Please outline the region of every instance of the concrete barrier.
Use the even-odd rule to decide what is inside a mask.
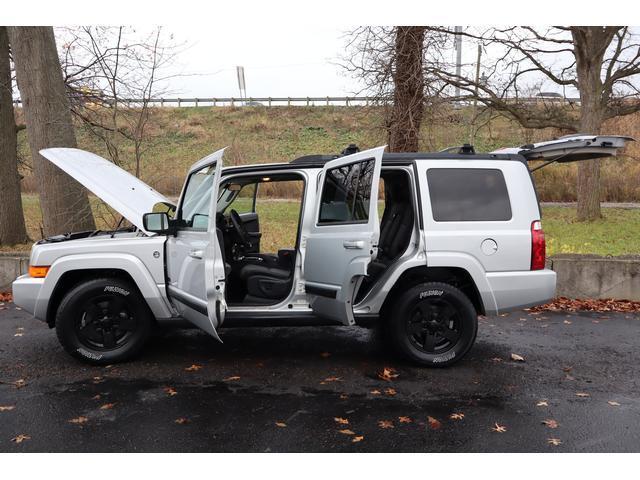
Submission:
[[[557,295],[572,298],[613,298],[640,301],[640,256],[608,257],[602,257],[594,255],[566,255],[555,256],[548,259],[547,265],[558,274]],[[11,282],[19,275],[26,272],[28,268],[28,253],[0,253],[0,291],[8,291],[11,287]]]

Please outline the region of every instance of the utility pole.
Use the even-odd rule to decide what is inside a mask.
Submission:
[[[244,67],[242,66],[238,66],[236,67],[238,83],[240,95],[241,100],[246,100],[246,86],[244,72]]]
[[[455,26],[455,37],[456,59],[456,77],[460,78],[461,74],[462,54],[462,35],[461,37],[462,30],[462,26]],[[455,91],[455,95],[457,99],[460,95],[460,88],[456,86]]]

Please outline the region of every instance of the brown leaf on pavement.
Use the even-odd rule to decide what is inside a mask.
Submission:
[[[194,364],[193,364],[189,367],[185,368],[185,371],[189,372],[193,372],[198,371],[201,369],[202,369],[202,365]]]
[[[394,427],[394,425],[392,421],[388,420],[381,420],[378,422],[378,426],[383,429],[393,429]]]
[[[11,441],[16,443],[18,444],[23,442],[24,441],[31,439],[31,438],[29,435],[25,434],[19,434],[19,435],[11,439]]]
[[[386,388],[384,391],[385,394],[389,396],[395,396],[397,393],[395,389],[393,388]]]
[[[636,312],[640,311],[640,302],[636,301],[609,299],[570,299],[566,297],[557,297],[551,302],[544,305],[526,309],[532,313],[537,313],[543,311],[566,311],[573,312],[581,310],[585,311],[606,312]]]
[[[458,412],[454,412],[456,413],[453,413],[448,417],[452,420],[461,420],[465,417],[464,413]]]
[[[412,423],[412,419],[410,417],[406,416],[400,416],[398,417],[399,423]]]
[[[0,412],[9,411],[13,410],[16,407],[12,405],[8,405],[6,406],[0,406]]]
[[[498,363],[503,361],[503,359],[499,357],[494,357],[489,360],[495,363]]]
[[[349,398],[348,394],[341,394],[339,398],[342,400],[345,400]]]
[[[69,420],[68,422],[74,424],[83,424],[87,422],[88,420],[88,418],[84,416],[80,416]]]
[[[286,423],[282,422],[275,422],[275,425],[278,427],[283,428],[287,427]]]
[[[167,395],[172,396],[176,395],[179,393],[172,387],[169,386],[164,388],[164,391]]]
[[[345,418],[338,417],[334,417],[334,421],[338,423],[339,424],[345,424],[343,425],[349,424],[349,420]]]
[[[520,355],[515,353],[511,353],[511,359],[512,361],[521,362],[525,362],[525,361],[524,357]]]
[[[498,433],[503,433],[507,431],[507,430],[506,426],[495,423],[491,430]]]
[[[354,434],[356,433],[349,429],[341,429],[343,430],[339,430],[339,433],[346,435],[356,435]]]
[[[101,395],[99,394],[97,394],[90,399],[92,400],[99,400],[101,399]]]
[[[364,438],[364,436],[354,436],[352,439],[352,443],[356,443],[361,442]]]
[[[548,444],[555,446],[561,445],[562,443],[562,441],[560,439],[556,438],[549,438],[547,441]]]
[[[620,406],[620,403],[616,401],[608,401],[607,403],[612,406]]]
[[[174,423],[181,425],[183,425],[191,422],[190,421],[188,418],[182,417],[180,417],[175,420],[174,419]]]
[[[241,377],[239,376],[231,376],[224,379],[222,380],[225,381],[236,381],[241,379]]]
[[[109,410],[113,408],[116,404],[114,403],[107,403],[100,406],[100,410]]]
[[[558,423],[556,420],[552,419],[545,419],[547,420],[543,420],[542,423],[543,424],[548,427],[553,429],[557,428],[559,424]]]
[[[377,389],[375,389],[369,392],[373,395],[381,395],[381,391]]]
[[[24,387],[28,384],[27,383],[24,379],[19,379],[11,383],[13,385],[15,389],[19,389]]]
[[[331,376],[324,379],[324,380],[320,382],[320,384],[324,384],[332,382],[341,382],[342,380],[342,378],[337,376]]]
[[[578,397],[585,398],[590,397],[590,394],[585,392],[577,392],[575,395]]]
[[[387,381],[391,381],[398,377],[399,375],[394,368],[390,367],[385,367],[376,375],[381,379]]]
[[[549,406],[547,400],[541,400],[537,402],[536,406],[541,407],[545,407]]]
[[[433,417],[429,416],[427,418],[427,422],[429,427],[434,430],[440,429],[441,427],[442,426],[440,421]]]

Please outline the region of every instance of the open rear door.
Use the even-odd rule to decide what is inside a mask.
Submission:
[[[555,140],[525,145],[519,147],[501,148],[490,153],[509,154],[519,154],[529,161],[538,160],[547,161],[545,165],[551,163],[565,163],[599,158],[603,157],[616,156],[620,149],[624,148],[627,142],[635,140],[631,137],[608,135],[587,135],[580,134],[563,136]]]
[[[384,146],[328,161],[325,165],[319,179],[314,220],[305,239],[304,268],[305,290],[311,297],[311,307],[318,316],[338,321],[346,325],[355,324],[352,302],[362,279],[367,273],[367,267],[376,254],[379,235],[378,206],[378,189]]]

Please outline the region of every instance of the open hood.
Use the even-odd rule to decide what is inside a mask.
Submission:
[[[144,214],[152,211],[154,207],[159,201],[169,205],[173,204],[168,199],[133,175],[109,161],[93,153],[73,148],[49,148],[40,150],[40,154],[64,171],[105,202],[140,230],[149,234],[144,228],[142,218]]]
[[[501,148],[490,153],[503,154],[520,154],[527,160],[545,160],[551,162],[564,163],[612,156],[616,156],[619,150],[625,146],[627,142],[635,140],[631,137],[610,135],[590,135],[579,134],[560,137],[554,140],[525,145],[519,147]]]

